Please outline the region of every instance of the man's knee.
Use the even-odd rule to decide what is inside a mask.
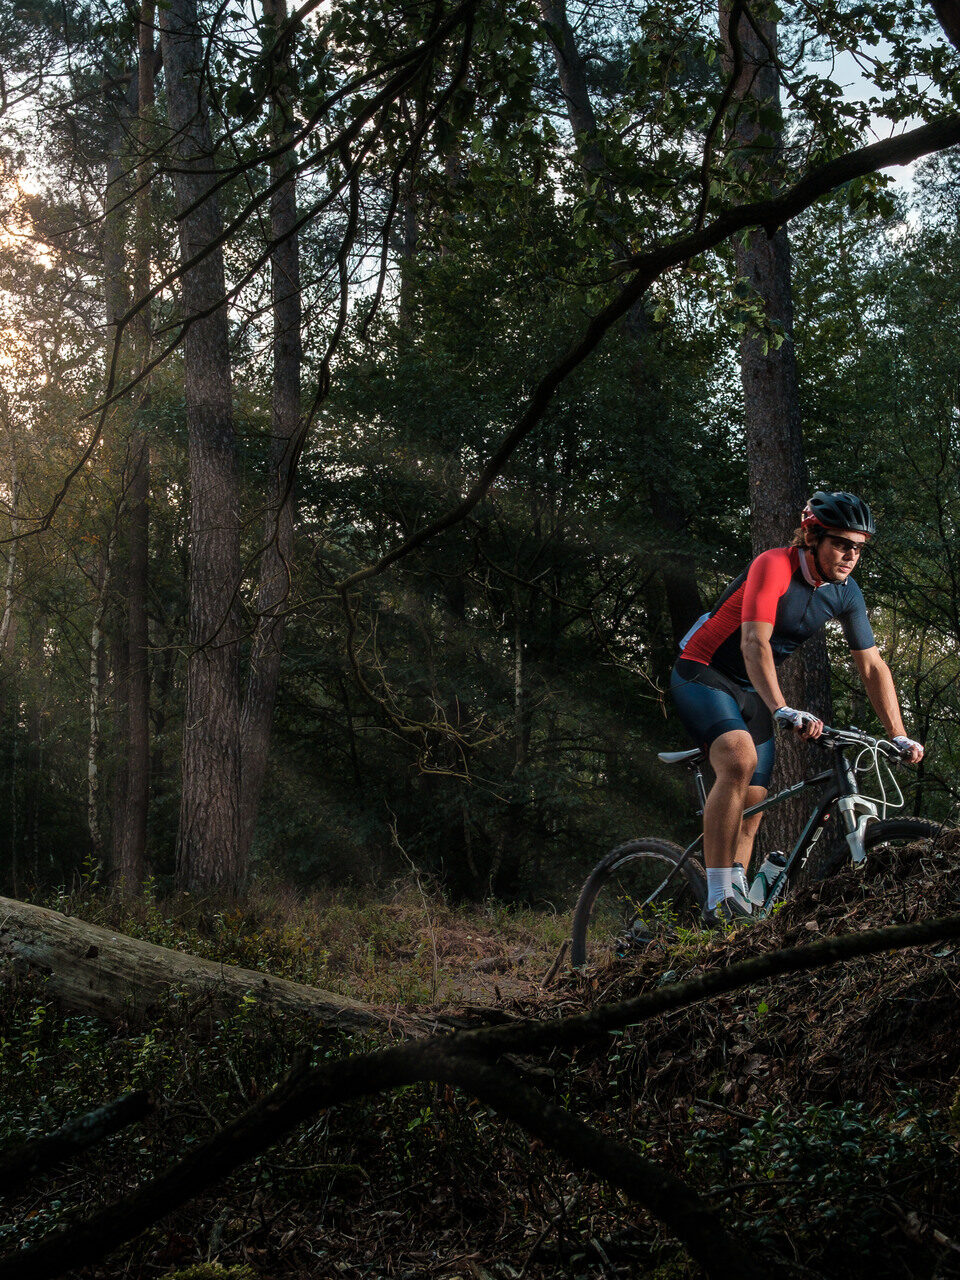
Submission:
[[[752,739],[747,732],[732,731],[721,735],[715,740],[710,749],[710,761],[718,780],[743,787],[747,787],[757,768],[757,752]]]

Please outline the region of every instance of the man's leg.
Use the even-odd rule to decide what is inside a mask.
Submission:
[[[763,817],[762,813],[743,818],[736,846],[735,863],[747,870],[752,854],[755,838]],[[750,785],[747,790],[745,800],[745,807],[749,808],[762,802],[767,794],[767,788]]]
[[[717,737],[709,748],[709,761],[717,777],[704,806],[704,858],[708,873],[708,910],[729,894],[731,870],[740,847],[744,827],[743,812],[752,789],[750,783],[757,766],[757,752],[750,734],[745,730],[730,730]],[[757,825],[755,819],[747,819],[751,841]]]

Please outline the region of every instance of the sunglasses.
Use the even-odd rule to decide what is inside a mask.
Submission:
[[[833,545],[836,549],[841,551],[845,554],[852,554],[856,557],[859,557],[868,550],[868,543],[864,543],[856,542],[850,539],[835,535],[826,535],[824,540]]]

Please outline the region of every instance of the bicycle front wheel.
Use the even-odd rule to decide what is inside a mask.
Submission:
[[[592,959],[606,949],[621,951],[649,936],[658,923],[667,926],[699,927],[702,905],[706,898],[706,879],[701,863],[672,842],[649,838],[629,842],[615,849],[597,864],[584,885],[574,912],[571,949],[571,965],[578,968],[586,963],[589,949]]]
[[[935,839],[942,829],[940,823],[917,817],[897,817],[868,823],[864,838],[864,843],[867,854],[883,847],[897,847],[924,839]],[[844,839],[840,839],[831,849],[817,878],[822,880],[851,865],[849,847]]]

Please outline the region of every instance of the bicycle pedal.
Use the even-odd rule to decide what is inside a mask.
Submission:
[[[624,958],[632,951],[640,949],[653,941],[653,935],[646,927],[638,930],[632,929],[618,939],[615,953],[618,958]]]

